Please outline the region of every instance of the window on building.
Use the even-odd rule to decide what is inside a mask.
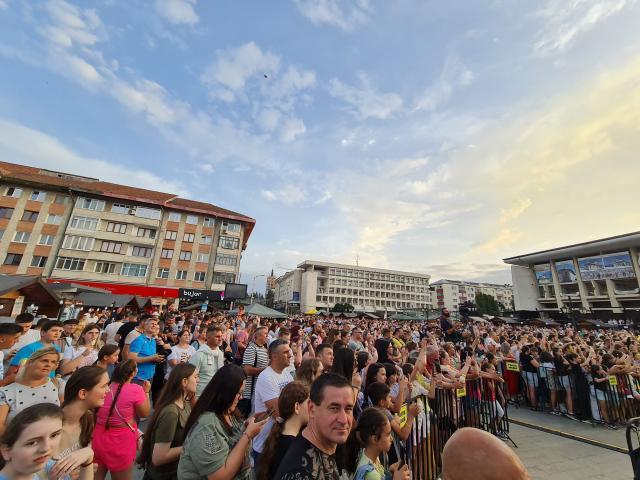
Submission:
[[[194,281],[203,282],[205,281],[206,272],[195,272],[194,275]]]
[[[125,276],[140,277],[146,277],[148,265],[143,264],[123,263],[122,268],[121,275]]]
[[[101,200],[81,197],[76,200],[76,207],[78,208],[96,211],[104,211],[105,207],[105,201]]]
[[[184,242],[193,243],[194,241],[195,235],[192,233],[185,233],[183,239]]]
[[[153,252],[153,248],[147,247],[137,246],[133,246],[132,252],[132,256],[149,258],[151,257]]]
[[[220,284],[233,283],[235,279],[235,274],[226,272],[214,272],[213,275],[213,283],[216,284]]]
[[[12,215],[14,210],[13,208],[1,207],[0,208],[0,218],[4,218],[7,219],[11,218]]]
[[[123,252],[122,251],[123,243],[119,242],[106,241],[102,241],[100,252],[113,253],[119,254]]]
[[[23,190],[22,188],[14,187],[8,187],[6,191],[5,196],[16,198],[18,198],[22,196]]]
[[[177,212],[169,212],[168,219],[168,221],[180,222],[181,220],[181,214]]]
[[[157,278],[168,279],[169,277],[169,268],[159,268],[156,276]]]
[[[54,199],[54,204],[58,204],[60,205],[65,204],[68,197],[64,195],[56,195]]]
[[[203,226],[206,227],[213,227],[215,224],[215,220],[216,219],[212,218],[205,217],[203,220]]]
[[[124,234],[126,233],[127,225],[126,223],[108,222],[106,227],[106,231],[109,232]]]
[[[42,256],[33,256],[31,263],[31,267],[44,268],[46,264],[48,257]]]
[[[54,236],[52,235],[46,234],[42,234],[38,242],[39,245],[49,245],[49,246],[53,245],[54,240]]]
[[[107,262],[96,262],[94,271],[97,273],[106,274],[114,274],[116,270],[116,265],[115,263]]]
[[[58,269],[74,271],[80,271],[84,270],[85,262],[86,260],[81,258],[65,257],[58,257],[57,259],[55,268]]]
[[[202,263],[208,263],[210,258],[210,254],[208,253],[198,253],[197,258],[197,262]]]
[[[237,257],[233,255],[228,255],[220,254],[216,256],[216,264],[222,265],[235,266],[237,263]]]
[[[136,233],[137,237],[143,237],[153,239],[155,239],[156,235],[156,231],[155,229],[138,227],[137,231]]]
[[[170,259],[173,257],[173,252],[175,252],[171,249],[162,249],[161,252],[161,258]]]
[[[201,238],[201,243],[204,244],[208,245],[212,243],[212,241],[213,237],[208,235],[202,235]]]
[[[98,223],[98,219],[89,217],[79,216],[74,216],[70,223],[70,227],[83,230],[94,231],[97,229]]]
[[[66,235],[63,242],[62,248],[67,249],[75,250],[88,251],[92,250],[94,243],[94,237],[88,237],[72,235]]]
[[[223,221],[222,225],[222,229],[224,233],[225,229],[227,233],[239,233],[241,230],[241,224],[232,222],[224,221]]]
[[[179,260],[188,261],[190,261],[192,256],[192,252],[190,251],[180,251],[179,258]]]
[[[231,249],[233,250],[238,249],[239,245],[239,239],[231,237],[223,236],[221,236],[219,240],[219,247],[227,249]]]
[[[29,241],[30,237],[30,232],[24,231],[16,231],[14,235],[13,242],[20,243],[26,243]]]
[[[187,278],[187,271],[185,270],[178,270],[176,273],[176,280],[186,280]]]
[[[177,237],[177,232],[175,231],[166,231],[165,238],[165,239],[169,240],[173,240],[175,241]]]
[[[46,198],[46,192],[44,192],[35,190],[31,192],[30,199],[30,200],[35,201],[44,202]]]
[[[114,213],[125,214],[129,214],[131,210],[132,207],[130,205],[118,203],[114,203],[111,208],[111,212]]]
[[[11,265],[16,266],[20,265],[23,255],[21,254],[14,254],[10,253],[6,255],[6,256],[3,263],[5,265]]]
[[[198,223],[198,216],[194,215],[187,215],[186,218],[186,223],[188,224],[197,225]]]
[[[49,224],[60,225],[62,220],[62,216],[53,214],[48,214],[47,218],[45,223]]]
[[[21,218],[22,221],[32,222],[36,222],[36,221],[38,217],[38,212],[33,211],[25,210]]]
[[[137,217],[156,220],[160,220],[162,215],[161,210],[145,207],[138,206],[133,208],[135,209],[134,215]]]

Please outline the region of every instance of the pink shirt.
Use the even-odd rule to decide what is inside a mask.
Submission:
[[[117,398],[116,407],[120,415],[114,409],[109,420],[110,426],[125,426],[120,414],[132,426],[136,424],[135,417],[135,407],[142,404],[146,401],[147,397],[142,387],[136,384],[129,383],[124,385]],[[98,410],[97,417],[97,424],[106,425],[106,420],[114,398],[120,385],[116,383],[111,383],[110,390],[106,395],[104,405]]]

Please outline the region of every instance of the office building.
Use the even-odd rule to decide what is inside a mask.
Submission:
[[[8,163],[0,162],[0,269],[0,273],[41,275],[49,279],[79,282],[109,289],[115,293],[128,293],[149,296],[174,296],[178,288],[194,288],[224,290],[224,284],[234,282],[239,272],[241,253],[245,248],[255,223],[255,219],[206,203],[180,198],[175,195],[105,182],[89,177]]]
[[[305,312],[310,310],[329,311],[338,303],[347,303],[353,306],[356,312],[393,312],[415,310],[425,310],[430,308],[429,275],[424,274],[307,260],[299,264],[297,268],[277,278],[274,299],[275,305]]]
[[[623,314],[627,311],[636,311],[640,309],[640,269],[638,261],[640,250],[640,232],[626,234],[507,258],[503,261],[511,266],[516,310],[537,310],[543,312],[560,312],[567,314],[574,312],[588,313],[606,318],[612,314]]]
[[[513,290],[511,285],[504,285],[487,283],[463,281],[442,279],[432,283],[432,303],[434,307],[438,309],[447,308],[453,313],[458,311],[459,306],[465,302],[470,301],[475,303],[476,295],[480,293],[491,296],[507,310],[511,310],[513,302]]]

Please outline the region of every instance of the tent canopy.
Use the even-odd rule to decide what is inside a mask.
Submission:
[[[286,314],[257,303],[249,305],[245,307],[245,314],[253,316],[259,316],[265,318],[287,318]],[[229,312],[234,315],[238,314],[238,309],[234,309]]]
[[[76,300],[81,301],[84,306],[99,307],[110,307],[113,303],[117,309],[131,304],[135,299],[135,295],[102,294],[104,293],[91,293],[87,292],[85,293],[81,293],[76,296]],[[135,304],[136,308],[138,306],[136,302]]]

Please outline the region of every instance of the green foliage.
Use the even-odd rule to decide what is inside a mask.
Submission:
[[[340,313],[350,313],[354,311],[354,307],[351,304],[347,303],[336,303],[332,309],[331,311],[333,312]]]
[[[505,309],[503,305],[495,300],[493,296],[481,293],[477,293],[475,299],[477,309],[480,314],[484,314],[496,316],[501,314]]]

